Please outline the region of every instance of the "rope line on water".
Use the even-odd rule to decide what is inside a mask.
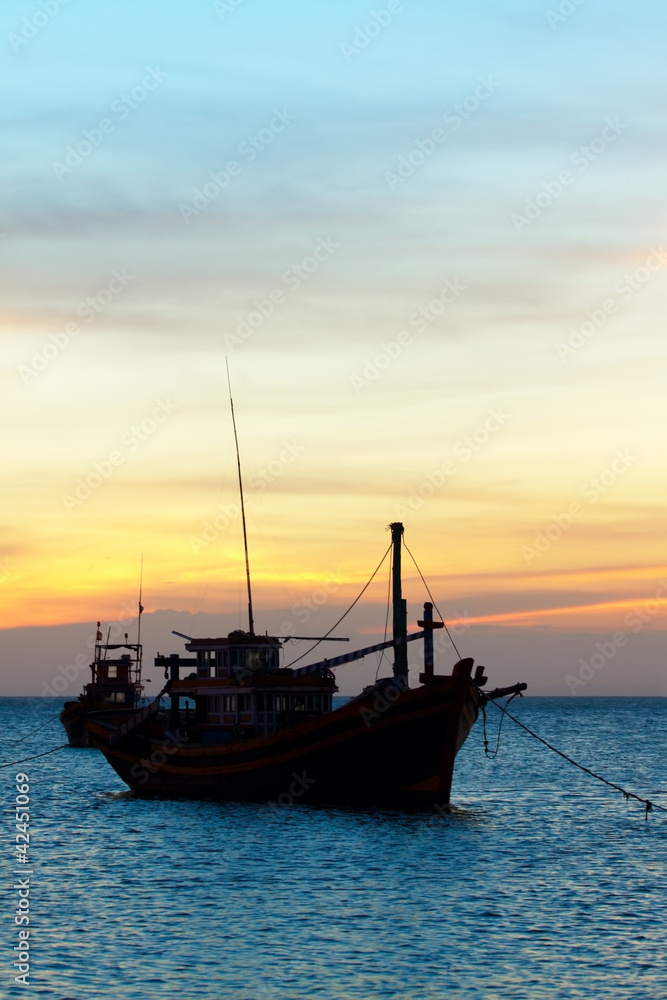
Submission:
[[[60,713],[54,716],[41,726],[16,740],[12,741],[13,740],[8,741],[9,745],[13,747],[19,744],[47,727],[60,718]]]
[[[64,748],[68,748],[71,744],[66,743],[45,752],[16,761],[3,764],[0,764],[0,769],[16,766],[56,752]]]
[[[645,806],[645,818],[648,819],[648,814],[654,810],[658,810],[667,813],[667,808],[622,787],[575,760],[571,757],[551,744],[506,710],[508,702],[504,705],[500,705],[491,700],[498,709],[518,726],[543,745],[575,767],[604,784],[623,794],[626,800],[633,799]],[[476,685],[473,686],[483,695],[483,691]]]

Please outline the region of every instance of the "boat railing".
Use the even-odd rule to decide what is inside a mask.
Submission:
[[[112,746],[118,742],[157,712],[160,706],[159,695],[155,700],[142,708],[134,714],[125,722],[120,725],[110,734],[109,743]]]

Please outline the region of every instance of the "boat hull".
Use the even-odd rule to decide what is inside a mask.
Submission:
[[[104,716],[112,725],[117,726],[136,713],[136,708],[115,708],[112,713],[104,702],[89,702],[85,700],[80,700],[65,703],[59,717],[65,731],[70,747],[81,748],[90,748],[95,747],[95,743],[91,740],[88,725],[93,713]]]
[[[456,754],[468,735],[477,717],[479,695],[466,670],[452,677],[435,677],[422,687],[407,691],[392,686],[392,701],[387,696],[388,688],[379,688],[322,717],[284,729],[272,735],[225,745],[192,744],[167,731],[157,733],[150,721],[119,738],[117,729],[104,717],[89,718],[88,730],[94,745],[98,746],[124,782],[140,796],[267,800],[282,804],[295,800],[343,804],[418,807],[448,803]]]
[[[73,747],[92,747],[87,728],[87,707],[83,702],[77,701],[75,702],[66,702],[60,716],[60,720],[65,730],[69,745]]]

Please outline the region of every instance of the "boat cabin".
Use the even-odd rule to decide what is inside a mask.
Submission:
[[[119,704],[135,708],[139,703],[143,687],[141,683],[141,646],[137,644],[102,644],[98,642],[95,647],[94,661],[90,665],[92,681],[84,687],[84,697],[107,704]],[[108,651],[129,650],[110,657]]]
[[[332,710],[332,695],[337,689],[334,677],[328,670],[305,676],[296,676],[293,670],[280,667],[282,640],[276,637],[256,635],[237,630],[225,637],[189,640],[185,648],[196,655],[196,671],[181,679],[178,675],[180,666],[193,662],[176,657],[159,657],[155,662],[171,668],[172,725],[182,726],[180,711],[180,697],[186,697],[195,701],[194,717],[185,727],[198,742],[213,743],[230,742],[268,735],[301,721],[316,718]]]

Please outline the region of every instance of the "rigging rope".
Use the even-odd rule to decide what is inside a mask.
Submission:
[[[347,615],[358,602],[368,588],[378,572],[392,548],[391,542],[370,578],[354,601],[338,620],[328,631],[325,636],[318,640],[312,647],[285,666],[288,668],[310,654],[321,642],[325,640],[344,619]]]
[[[388,631],[388,623],[391,606],[391,591],[393,564],[393,554],[389,561],[389,569],[387,587],[387,597],[385,623],[384,629],[383,642],[386,642]],[[386,656],[386,650],[383,649],[379,655],[375,677],[375,681],[377,681],[381,665]]]
[[[648,819],[648,814],[655,809],[667,813],[667,808],[622,787],[576,761],[568,755],[551,744],[506,710],[508,702],[502,706],[491,700],[494,705],[505,715],[532,737],[572,765],[597,780],[623,794],[626,800],[632,798],[643,804],[645,808],[645,818]],[[482,695],[484,694],[478,686],[474,685]]]
[[[450,640],[455,651],[460,660],[461,659],[461,655],[439,609],[433,597],[426,581],[413,555],[403,538],[403,545],[413,562],[416,568],[430,598],[442,622],[447,635]]]

